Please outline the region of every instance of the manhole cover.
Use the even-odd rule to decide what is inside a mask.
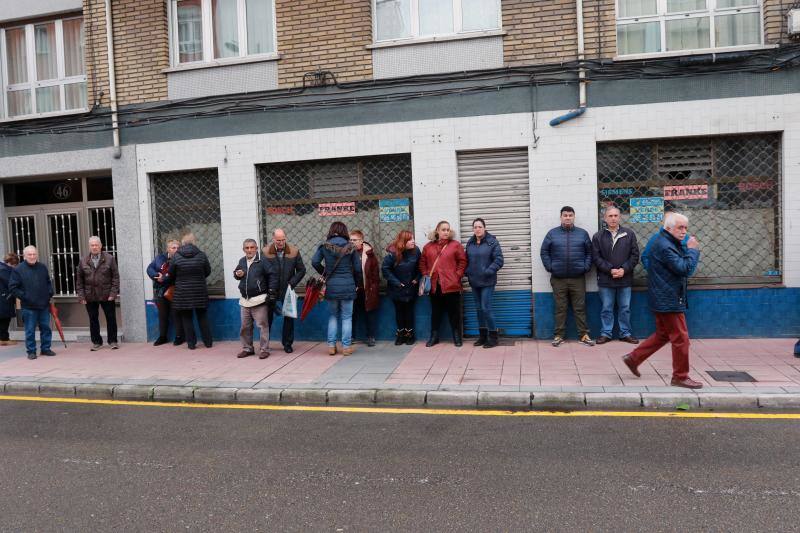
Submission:
[[[757,382],[749,373],[741,371],[706,371],[714,380],[724,382]]]

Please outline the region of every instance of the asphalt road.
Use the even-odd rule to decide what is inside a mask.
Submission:
[[[800,425],[799,421],[608,418],[523,418],[223,410],[0,401],[0,531],[379,531],[655,530],[782,531],[800,530]]]

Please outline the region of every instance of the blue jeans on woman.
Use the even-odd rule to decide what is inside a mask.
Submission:
[[[630,315],[631,287],[621,287],[615,288],[603,287],[599,287],[599,295],[602,303],[601,318],[601,335],[611,339],[614,322],[614,312],[615,302],[618,309],[619,333],[621,339],[632,335],[631,330]]]
[[[352,321],[354,300],[332,300],[326,300],[328,305],[329,315],[327,334],[327,344],[332,347],[336,345],[338,334],[338,324],[341,319],[341,339],[343,348],[351,347],[352,341]]]
[[[488,286],[486,287],[473,287],[473,294],[476,302],[477,314],[479,328],[485,328],[491,331],[497,330],[494,314],[492,308],[492,301],[495,290],[495,286]]]
[[[22,317],[24,324],[26,350],[28,354],[36,354],[35,330],[38,325],[40,331],[41,351],[44,352],[51,349],[52,333],[50,325],[51,316],[49,308],[41,309],[32,309],[22,308]]]

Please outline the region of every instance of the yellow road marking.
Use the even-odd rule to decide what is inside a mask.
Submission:
[[[644,418],[687,418],[710,419],[753,419],[800,420],[800,413],[700,412],[630,411],[524,411],[469,409],[444,409],[422,408],[318,406],[263,405],[245,404],[215,404],[145,401],[131,401],[95,399],[18,396],[0,396],[0,400],[107,405],[207,409],[225,409],[277,411],[331,412],[346,413],[403,414],[473,416],[532,417],[621,417]]]

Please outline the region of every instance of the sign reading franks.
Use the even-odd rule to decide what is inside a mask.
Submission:
[[[408,198],[401,199],[387,199],[379,200],[379,215],[380,221],[385,223],[409,221],[410,219],[410,203]]]
[[[355,202],[339,202],[337,203],[322,203],[318,204],[318,212],[319,216],[352,216],[356,214],[356,207]]]
[[[674,185],[664,186],[664,200],[685,200],[708,199],[708,184],[700,184],[696,185]]]

